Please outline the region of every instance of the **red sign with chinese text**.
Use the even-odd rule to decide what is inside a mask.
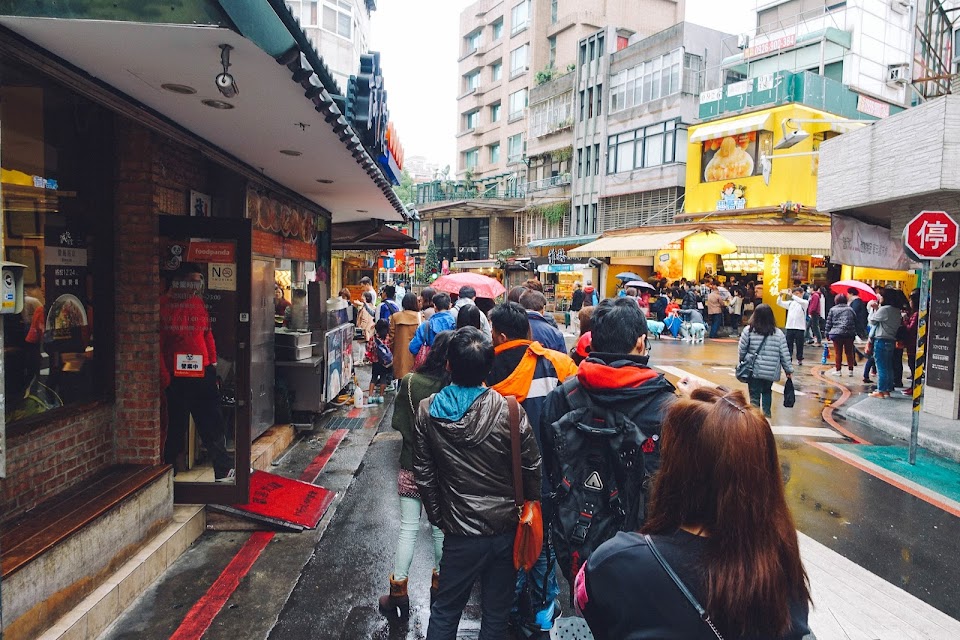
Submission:
[[[957,246],[960,233],[960,228],[957,223],[950,215],[943,211],[923,211],[911,220],[904,229],[904,245],[917,258],[921,260],[933,260],[942,259]]]

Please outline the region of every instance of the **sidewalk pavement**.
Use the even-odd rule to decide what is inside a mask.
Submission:
[[[909,442],[912,422],[912,398],[895,393],[888,399],[883,399],[866,397],[855,404],[843,408],[841,412],[849,419],[855,420],[893,437]],[[960,440],[957,433],[957,421],[921,412],[918,439],[919,446],[935,454],[960,462]]]

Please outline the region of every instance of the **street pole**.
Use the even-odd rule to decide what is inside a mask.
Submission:
[[[914,369],[912,419],[908,460],[910,465],[915,465],[917,452],[920,415],[924,391],[925,348],[926,344],[928,303],[930,287],[930,260],[923,260],[920,275],[920,295],[918,315],[917,344]]]

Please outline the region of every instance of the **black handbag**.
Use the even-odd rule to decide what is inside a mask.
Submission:
[[[761,352],[766,341],[769,336],[764,336],[756,352],[750,352],[749,348],[742,361],[737,365],[735,373],[738,381],[745,383],[749,382],[752,378],[757,356]],[[748,343],[749,345],[749,336]]]
[[[783,397],[784,396],[783,406],[787,408],[793,408],[796,402],[796,397],[794,384],[791,378],[787,378],[784,387]]]
[[[724,640],[723,637],[715,626],[708,613],[660,553],[653,541],[650,535],[644,534],[644,538],[648,547],[655,558],[686,599],[691,605],[700,619],[707,625],[718,640]]]

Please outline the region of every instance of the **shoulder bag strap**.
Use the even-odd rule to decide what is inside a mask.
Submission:
[[[519,406],[515,397],[509,395],[506,399],[508,406],[511,440],[512,465],[513,473],[514,496],[515,504],[518,509],[523,507],[524,502],[522,484],[522,475],[520,441],[520,427]]]
[[[680,591],[685,598],[695,610],[699,618],[708,625],[718,640],[723,640],[723,638],[711,620],[709,615],[692,593],[660,553],[650,535],[644,533],[644,538],[650,551],[661,566]]]
[[[414,405],[412,395],[412,389],[411,385],[413,373],[409,373],[403,378],[406,382],[406,388],[410,407],[412,416],[415,421],[416,419],[417,410]]]

